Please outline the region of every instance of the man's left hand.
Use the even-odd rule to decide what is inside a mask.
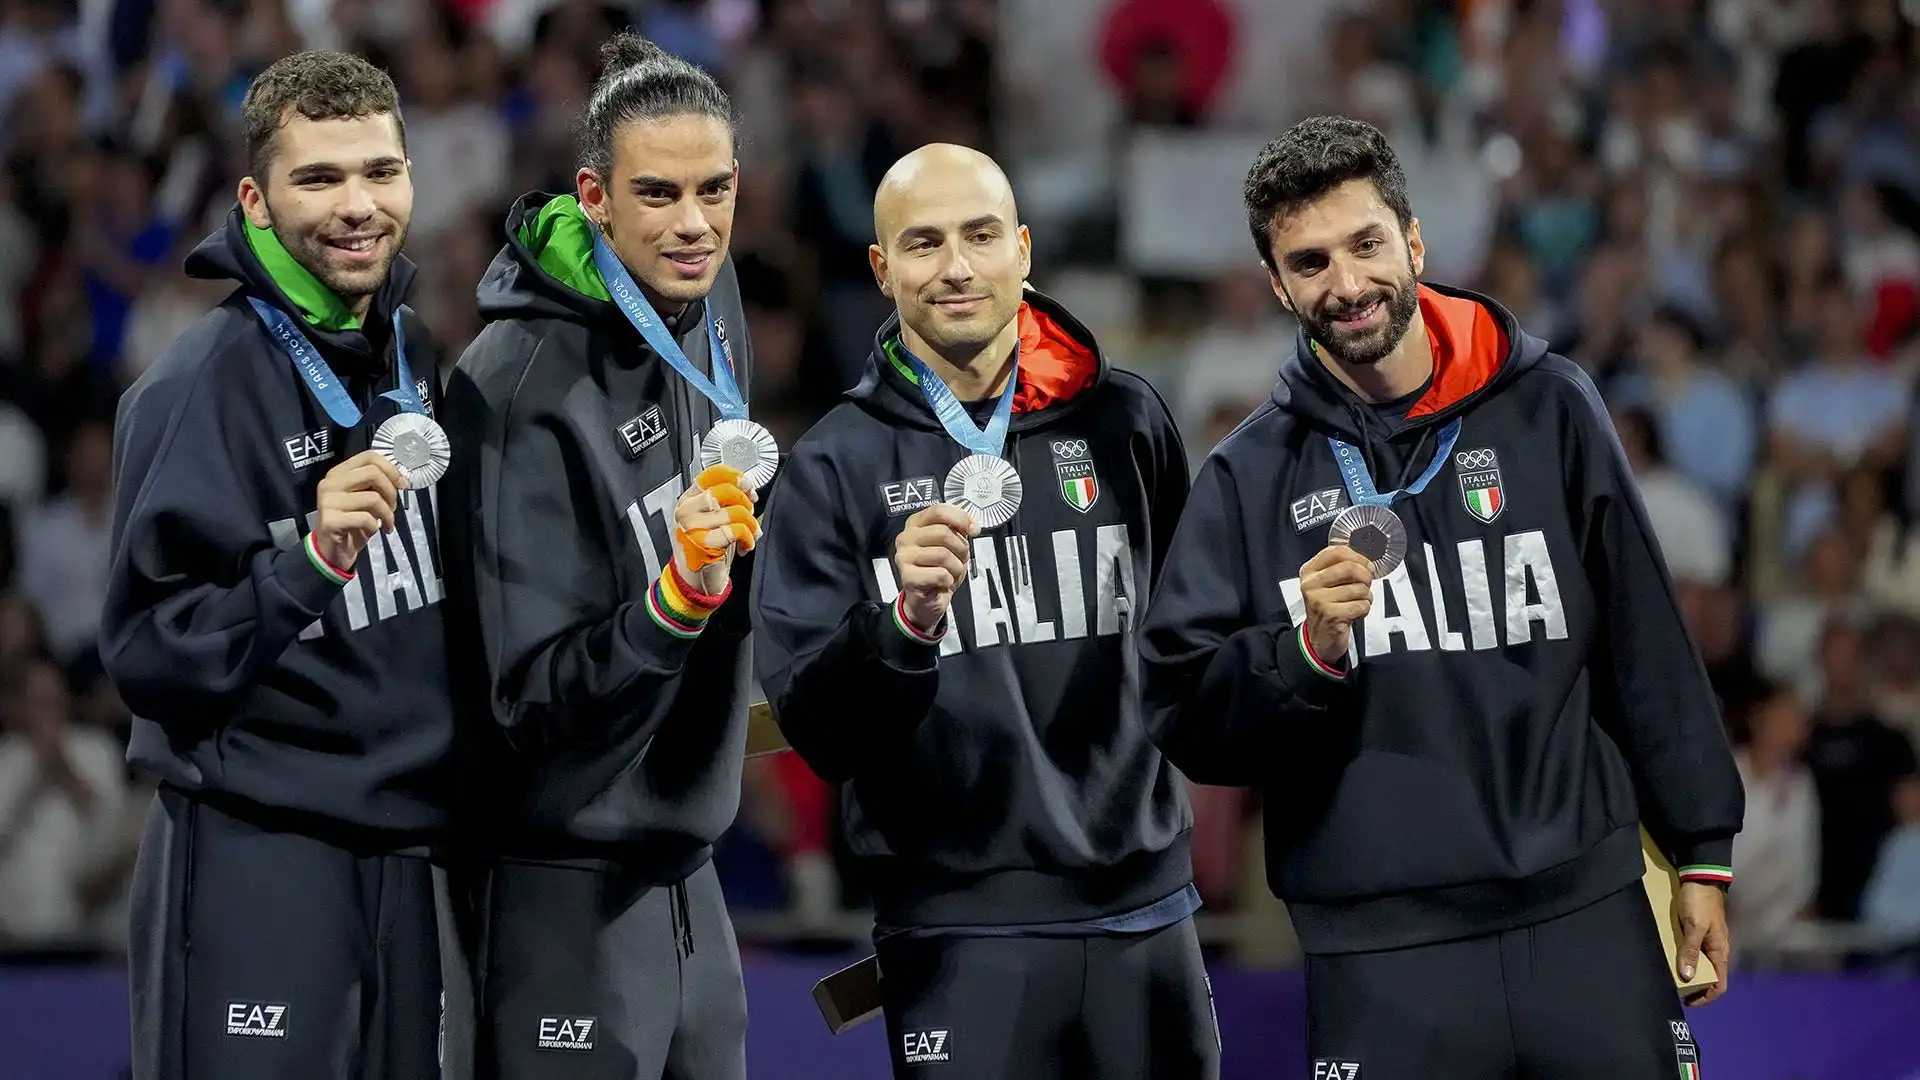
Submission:
[[[1695,992],[1686,1000],[1689,1005],[1706,1005],[1720,998],[1728,988],[1730,964],[1730,940],[1725,907],[1725,889],[1719,885],[1696,882],[1683,882],[1677,887],[1676,904],[1682,938],[1677,959],[1680,977],[1690,980],[1694,974],[1698,958],[1703,951],[1712,963],[1718,976],[1718,982]]]

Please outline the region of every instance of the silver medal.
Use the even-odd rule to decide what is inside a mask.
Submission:
[[[956,463],[946,476],[944,483],[944,500],[965,510],[982,530],[995,528],[1011,519],[1019,508],[1022,496],[1022,483],[1017,470],[1007,461],[995,455],[974,454]]]
[[[1403,563],[1408,547],[1408,536],[1404,524],[1391,509],[1377,505],[1352,505],[1341,511],[1330,526],[1329,544],[1345,544],[1372,562],[1372,575],[1375,580],[1385,578]]]
[[[737,484],[743,491],[757,490],[771,480],[778,468],[779,447],[773,435],[763,426],[753,421],[741,419],[727,419],[717,423],[706,433],[701,446],[702,468],[709,468],[719,463],[736,469],[742,474]]]
[[[422,413],[400,412],[381,423],[372,440],[372,447],[396,466],[409,489],[423,489],[436,483],[446,472],[451,460],[450,442],[443,428],[432,418]]]

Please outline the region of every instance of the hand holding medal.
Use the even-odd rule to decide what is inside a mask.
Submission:
[[[761,530],[753,509],[757,497],[739,487],[740,471],[725,465],[715,465],[704,470],[676,505],[674,558],[683,576],[703,592],[717,595],[725,588],[734,555],[753,549]]]
[[[974,423],[965,406],[933,369],[900,342],[890,343],[952,440],[973,452],[950,468],[943,482],[943,500],[964,510],[979,530],[993,530],[1011,520],[1021,505],[1023,487],[1017,469],[1002,456],[1018,381],[1018,351],[994,411],[984,429]]]

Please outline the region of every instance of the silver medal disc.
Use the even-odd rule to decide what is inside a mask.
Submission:
[[[1017,470],[1007,461],[995,455],[973,454],[956,463],[946,476],[944,483],[944,500],[965,510],[982,530],[995,528],[1011,519],[1019,508],[1022,496],[1022,483]]]
[[[395,465],[410,489],[423,489],[434,484],[445,474],[451,459],[450,442],[444,429],[432,418],[422,413],[403,412],[394,415],[380,425],[372,440],[372,447]]]
[[[1376,505],[1353,505],[1340,512],[1331,525],[1329,536],[1329,544],[1345,544],[1372,561],[1372,576],[1376,581],[1389,575],[1403,563],[1408,547],[1407,531],[1403,523],[1391,509]]]
[[[750,420],[728,419],[716,423],[707,433],[702,441],[701,454],[703,469],[720,463],[736,469],[742,474],[737,485],[747,491],[757,490],[771,480],[778,468],[779,448],[773,435],[763,426]]]

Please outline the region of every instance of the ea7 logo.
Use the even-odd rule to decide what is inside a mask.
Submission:
[[[303,433],[283,440],[283,446],[295,471],[303,470],[310,466],[329,460],[334,456],[330,443],[330,429],[323,428],[315,431]]]
[[[1316,1059],[1314,1063],[1314,1080],[1360,1080],[1360,1063]]]
[[[950,1060],[950,1053],[944,1049],[949,1036],[948,1029],[932,1029],[934,1030],[911,1031],[903,1033],[903,1048],[905,1064],[915,1064],[942,1063]]]
[[[593,1032],[598,1020],[593,1017],[540,1017],[537,1046],[541,1049],[573,1051],[590,1051],[594,1049]]]
[[[662,411],[658,405],[653,405],[634,417],[619,425],[617,430],[628,459],[636,459],[647,449],[667,437],[668,431]]]
[[[1347,491],[1342,487],[1332,487],[1311,492],[1305,496],[1292,502],[1290,506],[1290,517],[1296,531],[1303,531],[1333,519],[1347,506]]]
[[[912,513],[930,506],[939,501],[940,493],[933,476],[924,476],[879,484],[880,490],[889,517]]]
[[[287,1033],[284,1022],[288,1008],[286,1004],[248,1002],[230,1002],[227,1007],[226,1035],[237,1037],[285,1038]]]

